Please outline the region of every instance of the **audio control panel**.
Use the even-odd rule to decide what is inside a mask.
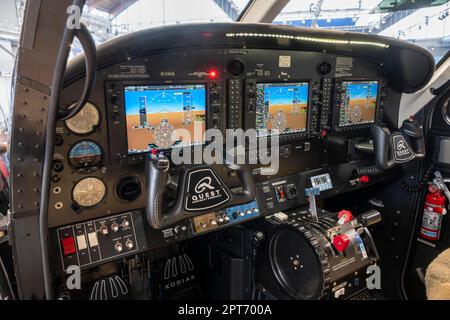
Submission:
[[[251,202],[251,203],[243,205],[231,207],[217,212],[210,213],[192,218],[193,230],[193,234],[200,234],[209,231],[218,229],[218,228],[238,223],[252,219],[257,217],[260,215],[259,208],[256,201]]]

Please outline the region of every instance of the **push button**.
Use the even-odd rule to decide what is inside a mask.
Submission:
[[[61,240],[62,243],[63,253],[66,256],[76,253],[76,250],[74,238],[73,239],[72,235]]]

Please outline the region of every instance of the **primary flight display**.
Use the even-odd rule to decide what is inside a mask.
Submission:
[[[257,90],[256,128],[258,136],[270,135],[276,132],[280,134],[285,134],[303,132],[307,131],[308,104],[309,84],[306,82],[292,82],[288,83],[257,83]]]
[[[124,90],[125,107],[127,131],[128,153],[133,154],[146,152],[153,148],[166,149],[176,146],[187,146],[203,143],[203,134],[205,130],[206,112],[206,86],[202,84],[126,86]],[[176,131],[178,129],[186,129],[188,134],[180,138]]]

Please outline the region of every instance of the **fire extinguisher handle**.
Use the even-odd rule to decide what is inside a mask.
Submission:
[[[444,194],[448,200],[449,202],[449,207],[450,205],[450,191],[446,185],[446,179],[444,179],[440,171],[437,171],[434,173],[435,177],[433,180],[433,182]]]

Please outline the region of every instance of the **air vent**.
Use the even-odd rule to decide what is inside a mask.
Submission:
[[[129,202],[135,201],[140,195],[142,190],[140,181],[139,181],[137,177],[132,176],[128,176],[119,180],[116,190],[119,198],[124,201]]]

